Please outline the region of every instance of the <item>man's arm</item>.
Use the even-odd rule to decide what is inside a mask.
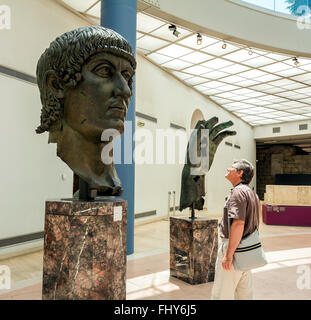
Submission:
[[[223,257],[222,265],[225,270],[230,270],[231,268],[234,253],[240,242],[243,234],[245,221],[238,219],[234,219],[230,229],[229,241],[226,253],[224,259]]]

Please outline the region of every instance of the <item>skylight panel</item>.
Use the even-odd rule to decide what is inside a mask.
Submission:
[[[143,55],[146,55],[150,53],[152,51],[149,50],[138,47],[137,46],[137,51],[141,52]]]
[[[282,92],[278,93],[278,96],[284,97],[288,98],[286,97],[290,97],[296,94],[294,93],[296,92],[291,91],[284,91],[286,92]]]
[[[205,94],[212,95],[214,95],[219,93],[222,92],[217,89],[206,89],[206,87],[204,91],[203,89],[203,93]]]
[[[284,77],[289,77],[297,75],[304,73],[305,73],[305,71],[295,67],[296,68],[292,68],[285,70],[276,72],[276,74]]]
[[[273,73],[279,71],[286,70],[288,69],[288,65],[284,63],[280,62],[276,63],[262,67],[260,69],[265,71]]]
[[[297,82],[290,80],[286,79],[283,79],[275,81],[268,83],[274,86],[276,86],[281,87],[289,85],[296,84]]]
[[[307,87],[295,90],[295,92],[297,92],[303,94],[311,95],[311,87],[309,86]]]
[[[226,84],[222,85],[220,88],[219,86],[219,90],[225,91],[229,91],[239,88],[239,87],[232,85],[227,85]]]
[[[137,31],[136,34],[136,39],[138,39],[142,37],[143,35],[144,37],[144,34]]]
[[[168,44],[169,42],[145,35],[145,36],[136,41],[137,47],[138,47],[152,51],[156,50]]]
[[[249,80],[245,80],[238,83],[239,86],[248,87],[258,84],[258,82],[253,80],[247,79]]]
[[[184,70],[184,72],[185,72],[196,75],[200,75],[205,73],[209,71],[210,70],[200,65],[195,65],[197,66],[193,66]]]
[[[202,63],[202,66],[209,67],[207,68],[215,69],[217,70],[227,66],[232,65],[232,62],[230,62],[220,58],[218,58]]]
[[[196,85],[206,82],[206,79],[205,78],[197,77],[191,77],[193,78],[186,79],[185,82],[191,85]]]
[[[258,54],[254,53],[251,55],[250,55],[248,50],[242,49],[241,50],[228,54],[224,56],[225,58],[236,62],[240,62],[251,59],[251,58],[255,58],[259,56]]]
[[[271,64],[275,62],[275,60],[269,58],[264,56],[258,56],[260,57],[253,58],[248,60],[243,63],[245,64],[254,67],[260,67],[266,65]]]
[[[305,108],[293,108],[289,110],[292,111],[290,112],[297,114],[303,114],[307,112],[308,110],[303,109]]]
[[[198,52],[195,51],[182,57],[181,59],[188,62],[196,64],[205,61],[212,59],[213,59],[213,57],[209,55],[204,53]]]
[[[232,74],[234,74],[249,70],[250,70],[250,68],[242,65],[236,64],[232,64],[230,65],[225,67],[221,69],[221,71],[226,72]]]
[[[296,101],[286,101],[288,102],[284,102],[281,104],[289,106],[290,107],[304,107],[305,105],[306,104]]]
[[[173,59],[172,58],[167,56],[156,53],[152,53],[146,56],[153,61],[158,64],[161,64],[169,61]]]
[[[308,118],[302,115],[292,115],[287,117],[282,118],[284,117],[278,118],[278,119],[286,121],[291,120],[301,120],[306,119]]]
[[[254,79],[254,78],[263,76],[268,75],[267,73],[259,70],[253,69],[254,70],[250,70],[245,72],[240,73],[239,76],[249,79]]]
[[[307,98],[298,100],[301,102],[311,104],[311,97],[309,97]]]
[[[137,12],[137,29],[138,31],[142,31],[148,33],[161,26],[165,24],[164,22],[158,19],[152,17],[143,13],[139,12],[138,14]]]
[[[265,119],[263,120],[256,121],[255,120],[254,125],[260,125],[269,124],[278,123],[281,121],[270,119]]]
[[[222,78],[228,76],[228,74],[220,71],[213,71],[209,72],[202,74],[202,76],[212,79],[217,79]]]
[[[162,67],[168,68],[176,70],[180,70],[185,68],[191,66],[191,64],[187,62],[178,59],[174,59],[172,60],[167,62],[163,64],[162,63]]]
[[[274,80],[280,79],[280,77],[276,75],[272,74],[266,74],[266,75],[258,77],[253,80],[255,80],[259,82],[268,82]]]
[[[295,89],[299,90],[298,89],[306,87],[305,85],[297,82],[289,85],[282,86],[284,87],[282,88],[285,88],[289,90],[293,90]]]
[[[232,102],[233,101],[231,101],[227,99],[215,96],[211,96],[210,98],[220,104],[224,104]]]
[[[311,80],[311,77],[309,73],[305,74],[292,77],[293,80],[302,81],[303,83],[306,79],[307,81]]]
[[[265,55],[265,56],[273,59],[279,61],[288,59],[288,56],[280,54],[273,53],[269,53]]]
[[[235,84],[241,81],[245,80],[245,78],[243,78],[237,75],[233,75],[231,76],[227,76],[229,77],[222,78],[222,81],[227,82],[225,83]]]
[[[191,75],[181,72],[177,71],[172,71],[173,74],[177,77],[182,80],[188,79],[192,77]]]
[[[228,43],[226,43],[226,47],[224,50],[222,47],[224,43],[222,42],[224,41],[220,41],[218,42],[213,44],[206,47],[202,49],[202,51],[218,56],[223,56],[221,55],[227,54],[231,52],[239,49],[239,48],[235,46]]]
[[[224,85],[222,82],[214,81],[210,81],[205,83],[204,82],[204,86],[208,87],[209,88],[217,88]]]
[[[242,116],[242,119],[246,121],[254,121],[263,120],[263,118],[258,116],[252,115],[248,115],[250,116]]]
[[[173,58],[178,58],[182,56],[190,53],[193,52],[193,51],[189,49],[175,44],[171,44],[171,45],[157,51],[157,53],[161,54],[166,55]]]

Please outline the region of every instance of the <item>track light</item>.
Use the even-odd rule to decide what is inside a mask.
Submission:
[[[170,31],[172,31],[174,36],[178,37],[180,34],[180,33],[181,32],[177,31],[177,27],[174,25],[172,24],[168,27]]]
[[[253,53],[253,51],[250,47],[248,53],[250,55],[254,54]]]
[[[199,33],[197,33],[197,45],[201,45],[202,43],[202,35]]]
[[[222,49],[226,49],[227,45],[225,41],[224,40],[222,47]]]
[[[292,59],[296,67],[300,67],[300,63],[297,58],[298,57],[295,57]]]

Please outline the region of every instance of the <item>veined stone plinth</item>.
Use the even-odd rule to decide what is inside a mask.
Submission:
[[[218,247],[218,220],[216,219],[201,218],[199,217],[193,220],[187,217],[170,217],[170,275],[191,284],[199,284],[214,281],[215,269]]]
[[[46,201],[45,228],[43,272],[43,290],[42,299],[47,300],[71,300],[75,299],[96,300],[117,300],[126,298],[126,253],[127,201],[120,199],[105,199],[91,202],[70,199],[64,200]]]

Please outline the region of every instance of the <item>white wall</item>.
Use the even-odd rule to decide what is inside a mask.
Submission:
[[[310,138],[311,130],[311,120],[299,120],[301,121],[296,121],[285,123],[278,123],[269,125],[259,126],[254,127],[254,139],[264,139],[271,138],[271,140],[277,139],[283,137],[287,137],[300,138],[301,135],[309,135]],[[308,129],[306,130],[299,130],[299,125],[301,124],[308,124]],[[275,127],[280,127],[280,132],[278,133],[273,133],[273,128]]]
[[[184,127],[189,131],[193,112],[197,109],[201,110],[206,120],[214,116],[218,117],[220,122],[233,120],[234,124],[233,129],[239,133],[235,136],[226,138],[218,148],[214,162],[207,178],[208,210],[211,214],[221,215],[225,197],[230,190],[231,186],[224,176],[227,167],[231,164],[233,159],[246,158],[254,164],[256,151],[253,136],[253,129],[248,125],[179,81],[138,54],[137,59],[136,110],[159,119],[156,128],[163,129],[168,129],[171,122]],[[135,213],[157,210],[157,215],[167,215],[168,191],[176,190],[176,205],[179,205],[182,165],[176,164],[174,165],[157,165],[157,169],[151,170],[147,173],[144,166],[136,165]],[[225,140],[241,146],[240,150],[224,144]]]
[[[23,81],[0,74],[0,90],[1,120],[0,133],[1,153],[0,162],[1,174],[0,191],[1,197],[0,222],[0,239],[42,231],[44,226],[45,199],[70,197],[72,193],[72,171],[56,155],[56,144],[47,144],[48,134],[36,135],[35,130],[40,122],[41,103],[37,86]],[[35,76],[37,60],[43,51],[56,36],[77,27],[86,25],[85,22],[51,0],[8,0],[4,3],[11,8],[11,30],[0,30],[0,65]],[[67,178],[62,180],[62,173]]]
[[[195,24],[200,27],[208,29],[215,32],[227,35],[226,39],[230,41],[230,38],[241,39],[245,41],[275,48],[291,51],[296,51],[306,56],[310,56],[311,48],[311,40],[310,42],[311,29],[307,29],[301,30],[297,28],[296,20],[288,19],[258,11],[232,2],[227,0],[177,0],[179,1],[158,0],[161,11],[174,17],[178,20],[179,18]],[[171,23],[176,23],[173,17]]]

